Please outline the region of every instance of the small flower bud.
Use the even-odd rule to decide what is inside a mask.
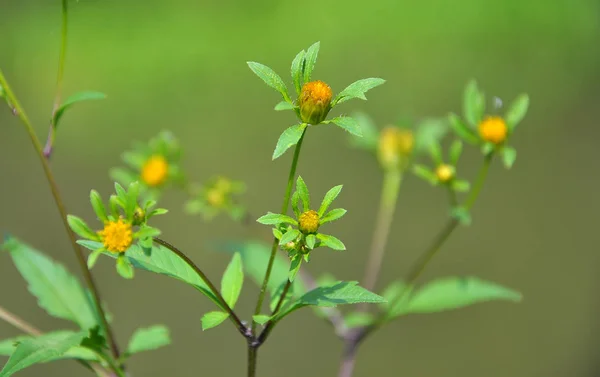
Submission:
[[[146,218],[144,217],[146,216],[145,212],[141,207],[137,206],[134,211],[133,220],[132,225],[137,226],[138,226],[145,222]]]
[[[396,169],[405,167],[406,163],[412,152],[414,144],[414,137],[412,131],[405,129],[400,129],[394,126],[390,126],[383,129],[380,135],[378,149],[378,155],[380,163],[385,169]]]
[[[508,135],[508,129],[504,119],[500,117],[495,116],[493,117],[488,117],[482,121],[479,125],[479,133],[482,140],[498,145],[505,141]]]
[[[224,193],[220,190],[216,188],[212,188],[207,191],[206,195],[206,199],[209,204],[213,207],[218,208],[222,206],[225,202],[225,197]]]
[[[331,108],[332,92],[331,88],[325,83],[321,81],[314,81],[303,84],[299,98],[300,116],[302,121],[312,125],[316,125],[323,121],[326,117]]]
[[[149,158],[145,163],[142,168],[141,175],[142,180],[149,186],[153,187],[161,185],[166,180],[168,173],[169,167],[167,162],[165,158],[161,155],[154,155]]]
[[[313,210],[309,210],[302,213],[299,218],[299,229],[302,233],[307,234],[312,234],[316,233],[320,225],[319,220],[320,222],[319,216],[317,212]]]
[[[455,169],[451,166],[446,164],[442,164],[437,167],[435,173],[440,182],[445,183],[446,183],[453,179],[455,174]]]

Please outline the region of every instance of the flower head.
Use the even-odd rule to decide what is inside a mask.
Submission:
[[[161,185],[167,179],[168,175],[169,166],[164,156],[160,155],[154,155],[149,158],[146,161],[143,165],[141,171],[141,177],[143,182],[147,185],[151,187],[155,187]]]
[[[456,169],[452,166],[447,164],[441,164],[436,168],[435,173],[439,181],[443,183],[449,182],[450,180],[454,178],[455,170]]]
[[[210,220],[222,212],[228,213],[233,219],[240,220],[243,218],[246,212],[244,207],[239,204],[237,196],[245,191],[245,183],[238,181],[234,181],[222,176],[212,177],[205,185],[194,186],[191,190],[193,196],[186,204],[186,211],[191,214],[202,214],[205,220]]]
[[[448,155],[448,163],[444,161],[444,157],[442,154],[441,146],[437,143],[431,144],[430,149],[431,158],[436,165],[434,169],[418,164],[415,165],[413,170],[416,175],[426,180],[434,186],[443,186],[454,192],[461,192],[468,191],[470,187],[469,181],[457,179],[456,174],[456,166],[462,152],[462,141],[456,140],[451,146]]]
[[[325,119],[331,108],[331,103],[333,95],[331,88],[325,83],[321,81],[311,81],[313,82],[308,82],[303,85],[298,99],[301,119],[304,122],[312,125],[316,125],[320,123]]]
[[[299,226],[299,230],[304,234],[312,234],[316,233],[319,227],[320,223],[320,219],[319,215],[316,211],[312,210],[308,210],[300,214],[298,220]]]
[[[508,135],[508,128],[505,121],[502,117],[495,116],[491,116],[486,118],[480,123],[478,128],[480,137],[483,141],[492,143],[497,145],[503,143],[506,139]]]
[[[407,129],[403,129],[393,126],[388,126],[381,131],[377,150],[380,163],[385,169],[396,169],[406,167],[414,146],[414,136],[412,131]]]
[[[109,252],[121,253],[125,252],[131,245],[133,240],[132,233],[132,224],[125,222],[120,218],[117,220],[108,220],[105,224],[103,230],[97,232],[102,240],[104,246]]]

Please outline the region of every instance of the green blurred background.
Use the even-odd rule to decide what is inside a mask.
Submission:
[[[469,78],[476,77],[486,93],[508,101],[524,90],[531,95],[531,110],[512,141],[520,153],[512,172],[495,165],[473,213],[474,225],[458,230],[422,280],[457,274],[475,275],[521,290],[526,298],[521,304],[493,303],[441,314],[406,317],[376,334],[361,348],[355,376],[598,376],[600,350],[598,221],[597,108],[600,98],[600,3],[596,0],[319,1],[163,1],[85,0],[71,3],[65,94],[88,88],[108,93],[105,101],[82,105],[64,116],[52,165],[70,212],[93,220],[87,193],[94,187],[106,196],[112,189],[106,170],[119,164],[119,154],[135,140],[145,140],[168,128],[180,138],[185,151],[184,165],[192,179],[200,182],[219,172],[247,182],[249,189],[245,199],[254,215],[279,208],[292,153],[274,162],[269,159],[280,131],[294,123],[293,113],[272,111],[279,96],[251,73],[244,62],[254,60],[271,66],[288,80],[289,65],[296,52],[320,39],[321,51],[314,77],[325,80],[337,91],[360,77],[384,77],[387,83],[369,93],[369,101],[348,101],[340,111],[364,110],[382,126],[405,116],[441,116],[460,109],[462,91]],[[117,277],[113,264],[104,259],[93,271],[115,317],[114,326],[123,345],[135,328],[163,322],[172,329],[173,346],[131,359],[130,370],[134,376],[242,376],[245,370],[245,344],[229,324],[203,333],[199,317],[213,308],[208,300],[177,281],[140,272],[132,282]],[[373,157],[348,147],[346,134],[334,127],[323,126],[308,133],[298,169],[318,197],[334,184],[345,184],[338,203],[350,211],[344,220],[327,227],[348,245],[347,253],[319,252],[308,267],[316,274],[331,270],[340,279],[361,279],[380,189],[380,173]],[[60,10],[59,0],[0,0],[0,65],[32,119],[40,138],[45,139],[54,90],[59,44]],[[4,108],[0,113],[0,231],[14,234],[65,263],[75,273],[77,267],[35,154],[19,121]],[[259,353],[259,376],[335,376],[341,345],[326,325],[308,310],[296,313],[278,329]],[[411,176],[404,184],[379,287],[403,276],[412,262],[446,220],[445,195]],[[231,237],[264,237],[269,231],[256,226],[248,230],[222,217],[209,224],[181,212],[184,195],[174,191],[161,204],[172,211],[156,221],[166,238],[183,248],[215,279],[225,267],[228,258],[206,246],[210,241]],[[46,331],[70,325],[46,316],[30,295],[8,256],[0,260],[0,303]],[[77,364],[66,361],[30,368],[20,376],[58,376],[86,374]],[[248,281],[239,308],[248,319],[258,290]],[[471,150],[463,157],[461,173],[472,177],[482,156]],[[18,334],[14,329],[0,322],[0,339]]]

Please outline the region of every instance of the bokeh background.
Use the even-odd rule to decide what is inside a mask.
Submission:
[[[71,3],[65,94],[88,88],[105,92],[108,99],[75,107],[63,120],[52,165],[70,211],[93,221],[87,193],[94,187],[106,196],[112,189],[106,170],[119,164],[119,154],[135,140],[145,140],[168,128],[180,138],[185,151],[184,165],[193,181],[202,181],[217,173],[247,181],[246,203],[255,215],[279,208],[292,153],[274,162],[269,159],[280,131],[294,123],[293,113],[272,111],[279,97],[251,73],[244,62],[254,60],[271,66],[287,79],[291,60],[299,50],[320,39],[321,51],[314,78],[326,80],[336,91],[360,77],[384,77],[388,82],[368,94],[369,101],[348,101],[340,111],[366,110],[382,126],[403,117],[441,116],[460,109],[463,86],[474,76],[487,93],[508,101],[524,90],[531,95],[530,112],[512,139],[520,154],[512,172],[495,165],[473,213],[474,225],[457,231],[422,279],[461,274],[476,275],[522,291],[525,298],[521,304],[493,303],[441,314],[405,317],[376,334],[361,348],[355,376],[598,376],[600,345],[598,201],[597,131],[600,75],[600,3],[595,0],[556,0],[300,1],[84,0]],[[171,328],[174,345],[130,360],[130,370],[134,376],[244,376],[246,346],[229,324],[202,333],[199,318],[212,308],[210,302],[188,286],[164,277],[140,272],[132,282],[117,277],[112,263],[104,260],[93,270],[114,317],[118,339],[123,345],[135,328],[162,322]],[[316,274],[331,270],[340,279],[361,279],[377,206],[381,176],[373,157],[348,147],[347,136],[339,128],[323,126],[308,133],[298,169],[318,197],[334,184],[345,184],[338,203],[349,210],[344,220],[327,227],[348,245],[347,253],[317,252],[308,268]],[[0,0],[0,65],[27,110],[41,139],[45,139],[53,97],[59,45],[60,11],[59,0]],[[66,264],[72,272],[78,271],[37,158],[18,120],[0,107],[0,231],[12,233]],[[259,354],[259,376],[336,376],[341,345],[326,325],[307,310],[298,312],[277,329]],[[410,176],[404,183],[379,288],[402,276],[446,219],[445,194]],[[167,238],[185,250],[217,280],[229,259],[206,245],[223,238],[266,237],[268,229],[236,225],[224,216],[209,224],[181,212],[185,195],[172,191],[161,204],[172,211],[155,222]],[[38,307],[7,255],[0,256],[0,303],[46,331],[70,326],[49,317]],[[61,376],[87,373],[74,363],[65,361],[29,368],[21,376]],[[463,175],[472,177],[482,158],[475,150],[466,152],[460,168]],[[258,290],[248,280],[239,307],[248,319]],[[0,339],[18,334],[12,327],[0,322]]]

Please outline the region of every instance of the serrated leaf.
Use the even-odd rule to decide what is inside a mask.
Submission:
[[[47,362],[61,358],[68,350],[79,345],[86,335],[86,332],[75,332],[63,331],[61,332],[51,333],[41,337],[25,339],[21,341],[12,354],[8,361],[0,372],[0,377],[8,377],[23,369],[35,364]]]
[[[305,54],[306,54],[305,50],[301,50],[296,56],[292,62],[291,69],[291,74],[296,92],[299,96],[303,83],[303,73],[305,58]]]
[[[155,325],[150,327],[137,329],[130,339],[127,349],[127,353],[131,355],[140,352],[154,350],[169,345],[171,342],[169,331],[167,327],[162,325]]]
[[[270,212],[262,216],[258,219],[256,221],[261,224],[266,225],[278,225],[284,223],[295,225],[298,224],[296,220],[286,215],[278,214]]]
[[[253,317],[253,321],[261,325],[263,325],[267,323],[271,318],[269,315],[254,315]]]
[[[232,259],[223,275],[221,285],[221,293],[226,303],[233,309],[239,297],[243,284],[244,276],[241,256],[239,253],[235,253],[232,258]]]
[[[512,168],[517,157],[517,151],[513,148],[507,146],[503,148],[502,153],[502,157],[504,165],[504,166],[508,169]]]
[[[362,137],[362,130],[357,120],[351,117],[343,116],[338,117],[334,118],[330,121],[346,131],[357,137]]]
[[[231,242],[226,242],[220,249],[230,253],[237,252],[241,254],[244,269],[247,275],[251,277],[257,285],[262,284],[271,253],[271,245],[267,245],[261,242],[252,241],[243,243]],[[288,278],[289,264],[289,259],[278,252],[274,260],[270,278],[267,287],[267,288],[272,297],[280,286],[281,282]],[[306,287],[301,279],[297,279],[293,284],[291,290],[299,294],[306,292]]]
[[[189,284],[198,290],[206,296],[218,306],[221,307],[219,301],[210,290],[207,285],[185,261],[169,250],[161,245],[153,245],[151,254],[146,255],[140,247],[132,247],[127,250],[126,255],[134,267],[140,269],[168,276]],[[101,243],[92,241],[80,240],[77,242],[90,250],[95,250],[102,247]],[[104,254],[113,258],[117,258],[113,253],[105,252]]]
[[[217,326],[224,322],[230,315],[226,312],[214,311],[213,312],[209,312],[204,315],[201,320],[202,326],[203,331]]]
[[[282,155],[291,147],[297,144],[301,138],[306,128],[306,124],[299,124],[290,127],[283,131],[279,138],[275,149],[273,153],[272,157],[273,161]]]
[[[68,109],[73,105],[79,102],[93,100],[105,99],[107,97],[104,93],[93,91],[83,91],[74,94],[67,98],[58,108],[54,114],[52,120],[52,124],[56,127],[58,126],[59,122],[67,109]]]
[[[291,110],[295,108],[294,104],[286,101],[281,101],[275,105],[274,110],[276,111]]]
[[[321,218],[319,222],[321,225],[329,222],[334,221],[342,217],[346,214],[347,210],[346,210],[342,208],[338,208],[330,211],[324,216]]]
[[[465,307],[476,303],[499,300],[518,302],[522,299],[522,295],[514,290],[498,285],[498,284],[481,280],[475,277],[450,277],[439,279],[429,283],[415,292],[411,298],[408,310],[411,313],[430,313],[437,312]]]
[[[50,314],[55,317],[72,321],[78,324],[82,329],[87,330],[97,325],[96,316],[86,293],[76,278],[61,265],[13,237],[8,237],[1,248],[9,252],[19,272],[27,282],[29,291],[38,299],[38,305]]]
[[[302,260],[302,256],[299,252],[293,256],[293,257],[291,261],[288,276],[289,281],[292,282],[294,281],[297,274],[301,266]]]
[[[328,191],[324,197],[323,201],[321,203],[318,213],[320,217],[322,217],[332,203],[337,197],[340,193],[343,187],[343,185],[339,185],[332,188]]]
[[[252,71],[270,87],[280,92],[285,100],[288,101],[290,100],[287,91],[287,87],[285,83],[277,73],[269,67],[260,63],[254,62],[247,62],[248,65]]]
[[[290,229],[280,238],[279,245],[284,245],[288,243],[296,240],[300,235],[300,231],[296,229]]]
[[[371,89],[383,84],[386,80],[379,78],[367,78],[358,80],[348,86],[339,93],[333,101],[333,105],[339,104],[351,99],[354,98],[365,100],[367,99],[365,93]]]
[[[480,122],[483,116],[485,109],[485,97],[483,93],[479,90],[477,84],[475,80],[471,80],[468,84],[466,88],[464,93],[463,104],[463,109],[465,118],[471,126],[477,126]]]
[[[317,237],[321,242],[322,246],[325,246],[331,248],[331,249],[341,251],[346,250],[346,248],[342,241],[333,236],[320,233],[319,234],[318,232]]]
[[[304,83],[310,82],[311,80],[313,70],[316,63],[319,51],[320,46],[320,42],[316,42],[308,48],[304,58],[304,62],[303,77]]]
[[[450,114],[449,117],[450,125],[456,135],[465,141],[471,144],[479,144],[479,139],[473,130],[466,126],[458,116],[454,114]]]
[[[330,285],[318,287],[308,292],[296,300],[286,306],[277,317],[277,321],[296,310],[306,306],[334,307],[338,305],[346,304],[367,303],[380,303],[385,301],[384,298],[357,285],[358,283],[354,281],[348,282],[339,281]]]
[[[512,131],[520,122],[525,116],[527,112],[529,105],[529,96],[526,94],[520,94],[514,101],[509,108],[506,114],[506,121],[508,128]]]
[[[298,176],[296,183],[296,189],[303,204],[303,210],[307,212],[310,208],[310,195],[309,191],[305,182],[301,176]]]

